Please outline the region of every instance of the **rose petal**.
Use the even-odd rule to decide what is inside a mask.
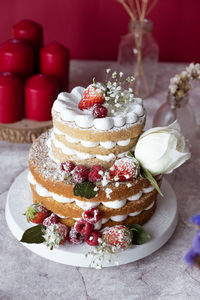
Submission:
[[[158,134],[149,135],[142,139],[137,142],[135,150],[135,157],[142,163],[143,160],[154,161],[159,159],[164,155],[168,148],[169,141],[170,135],[166,133],[156,133]]]

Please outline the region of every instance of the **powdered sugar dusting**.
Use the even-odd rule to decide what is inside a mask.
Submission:
[[[39,174],[40,172],[45,179],[51,178],[53,180],[62,181],[66,178],[65,177],[64,171],[63,173],[60,168],[60,164],[58,164],[50,158],[48,154],[49,150],[47,145],[46,143],[48,139],[49,141],[50,131],[46,132],[48,133],[43,133],[33,144],[30,150],[29,156],[31,160],[33,167],[37,168]]]

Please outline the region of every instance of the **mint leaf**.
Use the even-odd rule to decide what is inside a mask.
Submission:
[[[98,192],[93,189],[96,187],[92,182],[86,181],[88,182],[78,183],[76,184],[74,188],[74,195],[77,196],[84,197],[88,199],[94,198],[95,197],[97,193]]]
[[[20,241],[21,242],[26,243],[30,243],[28,244],[34,243],[39,244],[44,242],[43,231],[46,227],[43,225],[39,224],[26,230],[23,235]]]
[[[141,225],[137,224],[130,224],[126,226],[129,228],[132,232],[133,230],[133,238],[132,243],[136,245],[140,245],[146,243],[151,237],[144,229]]]
[[[144,175],[154,187],[163,198],[163,195],[159,187],[157,182],[152,175],[149,170],[146,169],[142,167],[142,170]]]
[[[127,154],[127,156],[132,157],[134,157],[133,153],[129,151]]]

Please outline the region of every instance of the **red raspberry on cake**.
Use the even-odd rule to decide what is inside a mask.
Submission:
[[[73,226],[70,230],[69,235],[69,243],[75,245],[83,243],[84,239],[82,235],[76,231],[74,227]]]
[[[103,177],[102,174],[103,176],[103,170],[101,166],[99,165],[93,165],[89,173],[88,177],[89,181],[93,182],[93,183],[101,181]]]
[[[87,243],[88,244],[91,246],[95,246],[98,245],[98,239],[100,235],[99,231],[95,230],[92,231],[88,234],[85,235],[85,240]]]
[[[28,222],[30,222],[38,224],[42,224],[44,220],[45,219],[51,214],[49,210],[48,210],[41,204],[31,204],[33,205],[29,206],[25,214]]]
[[[100,219],[101,215],[99,210],[95,208],[91,208],[91,209],[84,211],[82,215],[83,219],[84,220],[89,223],[93,224],[97,223]]]
[[[95,104],[93,109],[92,113],[95,118],[103,118],[107,116],[107,108],[100,104]]]
[[[120,248],[128,248],[132,243],[133,234],[131,230],[129,230],[126,226],[122,225],[115,225],[115,226],[108,228],[105,229],[102,234],[102,239],[106,244]]]
[[[76,222],[74,226],[74,229],[83,236],[90,233],[93,229],[93,224],[89,223],[82,219],[81,220]]]
[[[72,173],[73,178],[76,183],[81,183],[87,180],[89,172],[85,166],[81,165],[77,165],[74,169]]]
[[[96,104],[101,104],[105,102],[104,92],[100,89],[95,87],[92,85],[91,85],[87,87],[84,92],[81,100],[78,105],[78,108],[82,110],[85,109],[87,109],[95,105]]]
[[[50,215],[50,216],[45,219],[44,218],[43,225],[45,225],[46,227],[52,225],[53,224],[57,224],[59,221],[59,219],[57,215],[53,213]]]
[[[72,162],[68,161],[61,163],[61,170],[64,171],[67,176],[69,176],[74,168],[75,168],[75,166]]]
[[[55,245],[62,245],[66,242],[68,238],[69,230],[67,226],[63,224],[59,223],[55,224],[53,224],[45,228],[43,236],[46,242],[46,245],[52,250]]]
[[[114,165],[110,168],[109,174],[109,178],[110,180],[119,181],[126,181],[134,179],[136,179],[139,173],[139,162],[133,157],[125,157],[115,161]]]

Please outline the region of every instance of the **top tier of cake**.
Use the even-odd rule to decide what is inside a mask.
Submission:
[[[51,151],[51,155],[54,160],[60,162],[70,160],[78,164],[83,164],[89,167],[95,164],[99,164],[106,168],[109,168],[117,158],[125,156],[127,152],[133,149],[136,143],[138,138],[141,133],[145,123],[145,111],[143,107],[142,100],[139,98],[131,98],[124,102],[120,103],[113,103],[110,101],[103,103],[108,112],[107,116],[103,118],[95,118],[92,113],[92,108],[81,110],[78,108],[78,104],[81,100],[85,89],[82,87],[75,87],[71,93],[60,93],[52,108],[53,128],[48,144]]]

